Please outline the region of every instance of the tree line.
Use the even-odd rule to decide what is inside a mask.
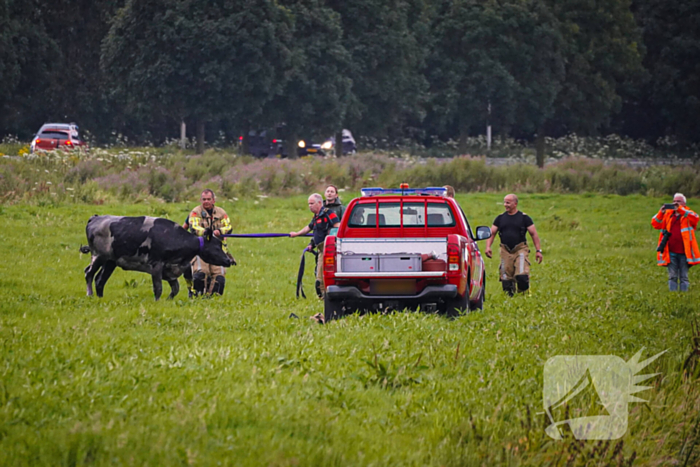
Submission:
[[[45,121],[75,121],[102,142],[118,131],[133,140],[158,142],[179,135],[180,121],[196,129],[197,141],[212,140],[221,132],[232,140],[252,129],[277,128],[290,146],[299,138],[328,136],[348,127],[356,134],[392,140],[407,139],[427,144],[436,138],[465,141],[468,136],[483,133],[489,124],[497,134],[534,141],[542,157],[545,136],[615,134],[651,140],[669,136],[684,144],[700,141],[700,2],[685,0],[324,0],[0,0],[0,135],[15,134],[27,139]]]

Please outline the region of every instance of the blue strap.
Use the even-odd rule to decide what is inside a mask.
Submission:
[[[303,290],[303,279],[305,268],[305,253],[310,252],[314,254],[317,264],[318,258],[318,252],[309,244],[303,251],[301,256],[300,265],[297,278],[296,291],[296,297],[299,298],[299,295],[306,299],[307,298]]]

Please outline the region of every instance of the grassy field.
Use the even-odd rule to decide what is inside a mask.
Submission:
[[[648,224],[663,200],[637,196],[522,195],[519,207],[533,217],[543,242],[545,263],[532,266],[532,294],[510,299],[502,295],[497,278],[497,260],[487,260],[488,295],[484,310],[452,320],[425,313],[353,316],[322,326],[306,318],[322,310],[320,301],[294,299],[295,278],[304,239],[245,239],[228,241],[239,266],[230,269],[225,296],[206,300],[189,300],[183,292],[173,301],[154,302],[149,275],[117,270],[106,286],[104,299],[86,298],[83,270],[90,258],[77,250],[85,241],[84,225],[91,214],[158,215],[182,222],[193,204],[82,205],[78,204],[14,205],[0,207],[2,262],[0,266],[0,465],[349,465],[535,465],[698,465],[700,461],[700,390],[697,371],[684,375],[682,365],[693,349],[691,323],[700,316],[698,271],[691,269],[691,292],[681,295],[667,292],[665,269],[654,266],[657,234]],[[542,404],[543,366],[554,355],[615,355],[627,360],[644,347],[644,357],[669,350],[641,373],[662,373],[649,381],[650,389],[636,395],[650,402],[630,404],[629,428],[623,439],[606,442],[549,439]],[[310,217],[303,197],[219,201],[232,218],[235,232],[287,232],[301,228]],[[502,208],[502,193],[457,196],[473,225],[489,225]],[[313,291],[310,265],[305,290]],[[699,209],[700,202],[689,199],[689,207]]]

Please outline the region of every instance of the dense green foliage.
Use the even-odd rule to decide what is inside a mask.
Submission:
[[[349,52],[342,44],[343,29],[338,14],[317,0],[291,0],[283,2],[292,18],[294,40],[290,45],[291,62],[284,90],[275,97],[264,110],[262,118],[255,120],[248,115],[244,128],[254,125],[269,127],[284,122],[280,132],[287,145],[287,154],[296,154],[298,139],[313,137],[320,141],[326,138],[339,128],[344,118],[350,96],[352,80],[345,70],[350,60]]]
[[[432,85],[434,112],[446,127],[457,127],[462,141],[474,131],[482,131],[487,123],[498,129],[511,127],[517,124],[534,132],[553,112],[553,101],[561,86],[564,74],[561,34],[557,31],[555,19],[542,2],[519,2],[500,4],[496,2],[473,2],[468,0],[456,2],[442,2],[434,24],[435,42],[428,66]]]
[[[487,300],[484,311],[452,319],[425,313],[354,316],[321,326],[306,318],[322,309],[318,300],[294,300],[296,269],[303,239],[234,240],[229,244],[240,265],[229,270],[226,295],[208,300],[188,300],[182,293],[173,301],[154,302],[149,278],[144,274],[117,270],[108,283],[103,300],[85,297],[83,270],[90,258],[78,252],[87,218],[94,213],[166,216],[180,222],[195,202],[91,206],[71,204],[3,206],[0,215],[8,227],[0,232],[4,260],[0,265],[0,464],[5,465],[349,465],[531,465],[696,465],[700,461],[698,421],[700,410],[699,361],[689,373],[682,369],[691,351],[691,321],[700,318],[695,302],[700,296],[696,268],[691,269],[691,291],[683,296],[666,291],[666,270],[653,265],[657,235],[648,222],[664,199],[639,197],[548,195],[521,195],[520,207],[533,217],[543,241],[545,263],[532,266],[532,294],[508,299],[500,291],[496,276],[497,260],[487,260]],[[620,441],[554,441],[545,436],[542,402],[543,366],[554,355],[615,355],[627,360],[644,347],[644,357],[669,350],[641,374],[661,373],[646,383],[652,388],[636,395],[649,403],[631,403],[628,431]],[[285,232],[304,225],[309,217],[304,196],[221,201],[238,232]],[[501,194],[457,195],[473,225],[489,224],[502,209]]]
[[[288,43],[290,39],[288,21],[282,9],[274,2],[267,0],[246,2],[245,8],[235,2],[144,2],[129,0],[113,20],[110,32],[103,41],[102,62],[114,96],[125,96],[128,110],[148,118],[161,118],[173,116],[180,120],[188,119],[197,123],[199,133],[206,122],[226,118],[240,129],[244,120],[261,118],[262,107],[281,91],[282,78],[289,67]],[[203,132],[199,138],[199,152],[203,151]]]
[[[635,4],[636,15],[643,32],[643,42],[646,48],[646,54],[644,64],[649,73],[641,87],[634,87],[628,91],[627,109],[633,111],[628,113],[625,129],[636,135],[658,133],[667,128],[682,138],[698,140],[697,114],[700,110],[700,69],[698,65],[698,50],[697,45],[700,40],[700,6],[697,2],[687,1],[669,3],[659,0],[637,0]]]
[[[434,2],[424,0],[278,1],[217,0],[212,2],[95,0],[86,1],[1,0],[0,11],[0,136],[15,134],[27,140],[43,121],[76,121],[100,143],[109,142],[113,134],[156,143],[177,136],[181,120],[197,133],[200,154],[205,137],[210,143],[222,136],[230,141],[252,129],[280,127],[290,146],[297,137],[326,137],[344,127],[370,138],[406,139],[426,144],[483,133],[488,122],[500,136],[530,139],[569,134],[594,135],[612,131],[652,141],[669,135],[683,142],[698,142],[698,61],[698,5],[691,0],[670,3],[656,0],[562,1],[507,0]]]

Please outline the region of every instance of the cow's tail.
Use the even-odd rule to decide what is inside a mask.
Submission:
[[[81,245],[79,250],[80,252],[81,253],[86,254],[91,252],[91,250],[89,246],[85,246]]]

